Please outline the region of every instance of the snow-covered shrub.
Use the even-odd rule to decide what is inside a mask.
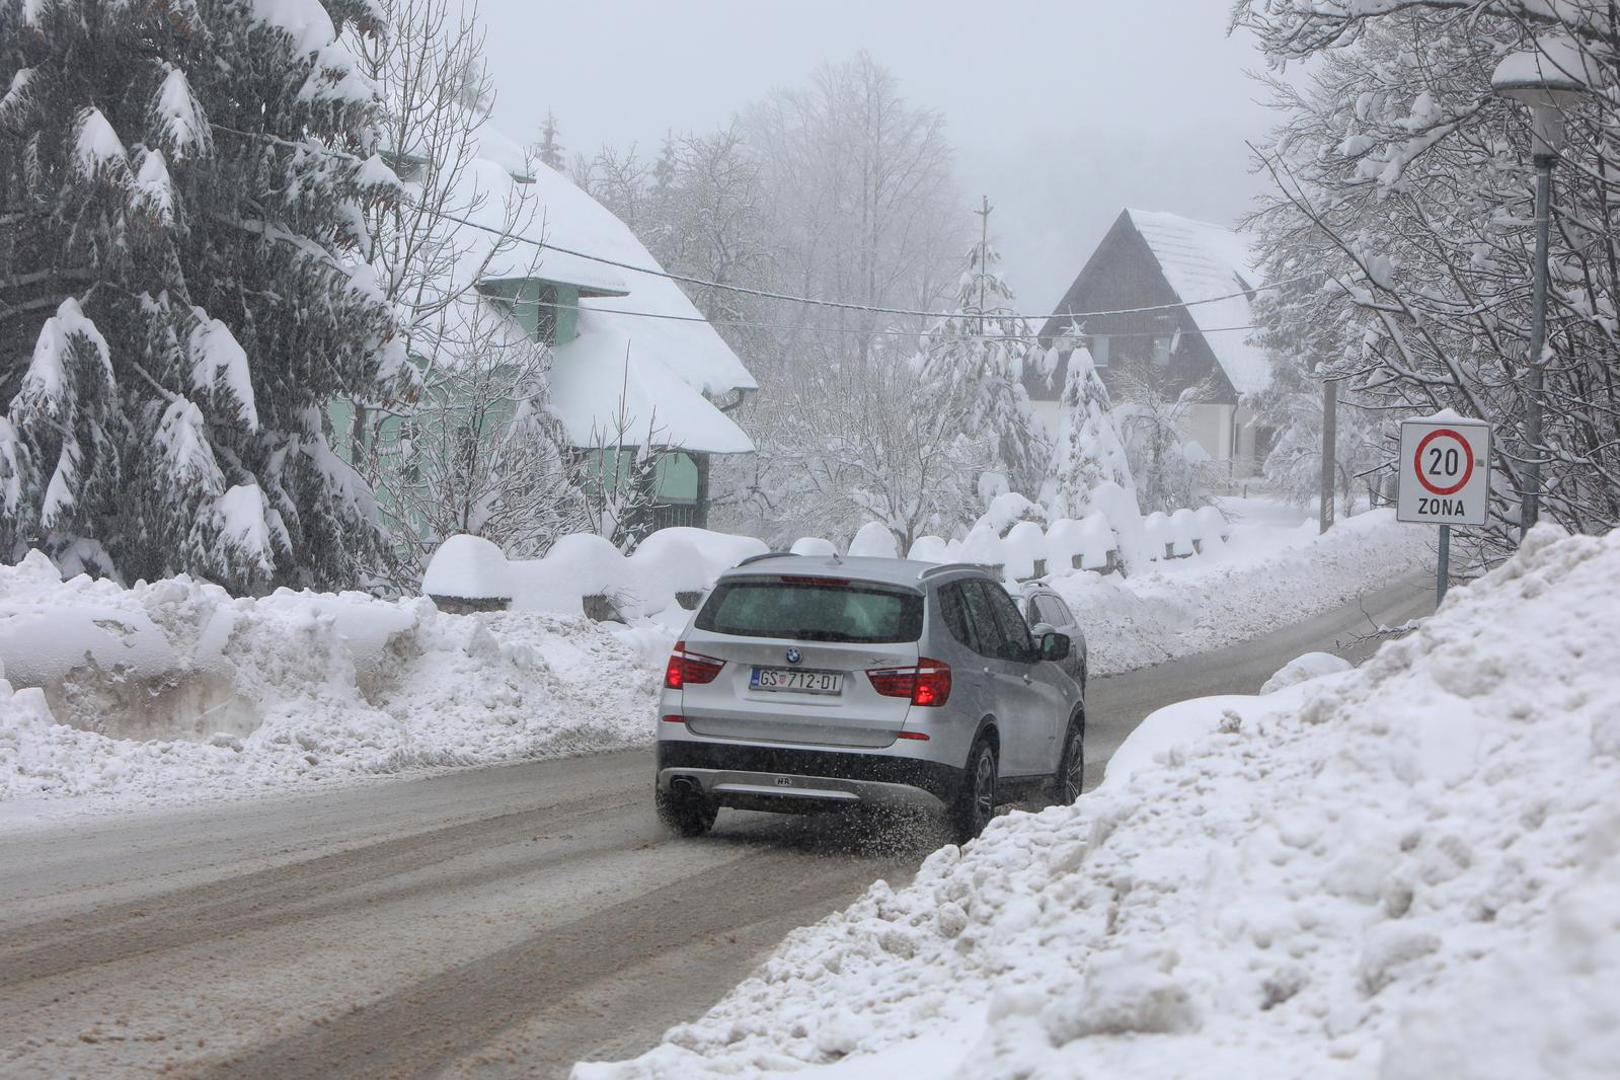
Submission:
[[[1047,519],[1045,509],[1017,492],[1007,492],[998,495],[989,502],[985,512],[978,520],[992,529],[999,536],[1005,536],[1018,522],[1030,522],[1043,526]]]

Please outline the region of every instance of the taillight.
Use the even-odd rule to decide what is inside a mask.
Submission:
[[[921,657],[915,667],[868,669],[866,674],[875,691],[882,696],[909,698],[912,705],[923,707],[943,706],[947,702],[951,688],[951,669],[945,662]]]
[[[718,676],[724,665],[722,660],[686,651],[684,640],[676,644],[666,667],[664,683],[665,688],[679,690],[688,684],[699,685],[710,683]]]

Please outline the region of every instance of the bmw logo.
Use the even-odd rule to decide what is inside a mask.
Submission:
[[[802,655],[799,649],[795,648],[788,648],[786,651],[786,659],[789,664],[797,664],[802,660]]]

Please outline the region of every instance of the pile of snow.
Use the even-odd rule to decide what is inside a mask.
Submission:
[[[1261,688],[1261,694],[1270,694],[1308,680],[1349,670],[1354,666],[1340,656],[1324,652],[1310,652],[1297,657],[1275,673]]]
[[[1396,522],[1392,510],[1382,509],[1347,518],[1319,536],[1315,522],[1304,522],[1293,529],[1240,521],[1233,526],[1231,543],[1207,546],[1201,557],[1157,563],[1151,571],[1125,579],[1086,572],[1051,577],[1049,583],[1066,600],[1086,632],[1092,673],[1112,674],[1237,643],[1350,602],[1368,590],[1432,565],[1429,531]]]
[[[17,566],[0,566],[0,666],[0,774],[0,801],[90,794],[120,801],[171,802],[239,794],[327,780],[396,773],[425,766],[479,764],[629,745],[649,740],[656,688],[672,634],[650,624],[610,629],[579,617],[513,612],[468,616],[443,614],[426,598],[387,603],[359,593],[323,594],[282,590],[260,599],[232,598],[219,588],[182,577],[128,588],[80,576],[64,583],[45,556],[34,553]]]
[[[978,843],[935,853],[905,890],[878,883],[851,908],[790,936],[773,957],[703,1019],[671,1030],[662,1045],[633,1063],[578,1067],[580,1080],[792,1073],[796,1076],[1139,1077],[1612,1077],[1620,1055],[1620,678],[1620,535],[1569,538],[1543,525],[1510,563],[1452,597],[1412,636],[1387,644],[1362,669],[1310,681],[1266,697],[1207,699],[1155,714],[1126,743],[1102,787],[1070,806],[998,817]]]

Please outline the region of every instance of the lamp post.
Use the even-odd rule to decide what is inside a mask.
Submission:
[[[1535,210],[1536,243],[1531,334],[1528,361],[1528,390],[1525,420],[1526,457],[1521,493],[1521,539],[1537,523],[1541,491],[1541,458],[1546,304],[1552,170],[1565,143],[1564,110],[1590,87],[1585,79],[1590,67],[1583,52],[1569,38],[1553,37],[1537,42],[1535,49],[1505,56],[1492,75],[1493,93],[1528,106],[1531,116],[1533,162],[1536,173]]]

